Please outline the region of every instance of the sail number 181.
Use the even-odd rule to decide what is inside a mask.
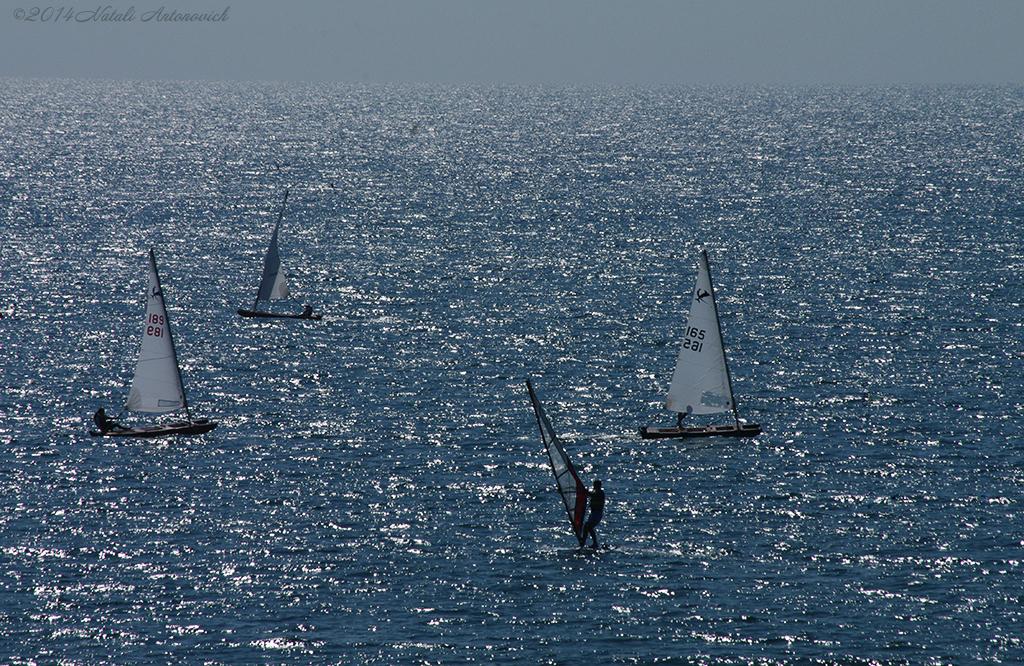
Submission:
[[[146,335],[157,337],[164,337],[164,328],[165,322],[163,316],[154,313],[149,316],[147,323]]]
[[[684,350],[689,349],[696,352],[701,352],[703,345],[703,341],[705,337],[705,330],[692,327],[687,327],[686,334],[682,347]]]

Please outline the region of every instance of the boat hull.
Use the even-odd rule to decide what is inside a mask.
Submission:
[[[664,439],[668,438],[675,439],[721,437],[753,437],[761,434],[762,430],[759,424],[745,423],[740,425],[730,424],[713,426],[669,427],[640,427],[640,434],[643,439]]]
[[[96,437],[119,437],[152,438],[175,435],[188,436],[202,434],[213,430],[217,424],[206,419],[196,419],[198,420],[124,429],[116,429],[105,432],[90,430],[90,435]]]
[[[281,314],[259,311],[240,309],[237,311],[240,316],[250,318],[276,318],[293,319],[320,320],[323,316],[319,314]]]

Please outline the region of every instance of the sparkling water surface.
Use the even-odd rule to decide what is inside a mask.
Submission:
[[[510,663],[593,664],[1020,663],[1024,653],[1022,368],[1024,89],[1015,87],[683,89],[403,87],[0,79],[0,198],[2,226],[0,298],[0,664],[365,664]],[[763,424],[764,435],[746,441],[641,441],[637,427],[672,420],[658,411],[679,346],[700,248],[708,249],[740,416]],[[95,409],[121,410],[135,365],[149,247],[155,249],[193,415],[220,422],[204,437],[128,442],[87,436]],[[524,388],[529,376],[586,483],[602,478],[609,502],[598,533],[609,549],[577,552]],[[285,188],[291,189],[279,242],[294,298],[282,309],[313,305],[323,321],[243,321],[234,310],[252,305],[263,255]]]

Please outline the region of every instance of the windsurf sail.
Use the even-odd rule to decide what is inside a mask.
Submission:
[[[526,380],[527,387],[555,479],[575,535],[581,547],[585,538],[582,532],[586,510],[588,494],[586,487],[580,479],[567,455],[537,397],[530,381]]]
[[[126,404],[127,410],[151,413],[163,413],[188,408],[184,390],[154,255],[152,248],[149,253],[149,271],[146,312],[142,330],[142,342],[133,381]]]

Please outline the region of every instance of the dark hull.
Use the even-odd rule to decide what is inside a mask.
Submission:
[[[174,435],[190,436],[205,433],[214,429],[217,424],[206,419],[198,419],[194,421],[180,422],[142,427],[110,430],[104,433],[96,430],[90,430],[90,435],[97,437],[101,436],[110,437],[122,437],[153,438]]]
[[[276,318],[293,319],[320,320],[323,316],[319,314],[298,314],[292,315],[241,309],[237,311],[240,316],[250,318]]]
[[[753,437],[759,435],[762,431],[759,424],[744,423],[738,426],[734,424],[700,427],[640,427],[640,434],[643,439],[654,439],[671,438],[676,439],[718,437]]]

